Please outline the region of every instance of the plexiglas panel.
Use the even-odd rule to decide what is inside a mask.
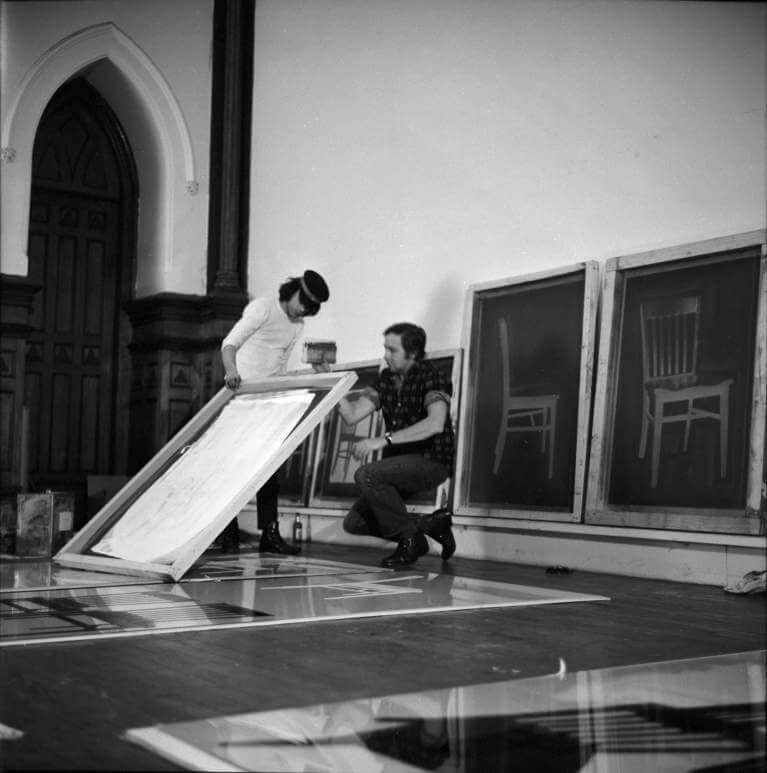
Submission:
[[[221,717],[129,730],[127,737],[165,757],[192,769],[268,771],[447,771],[454,773],[484,773],[488,771],[615,771],[643,773],[647,771],[764,771],[765,651],[742,654],[568,673],[563,663],[546,676],[416,693],[377,696],[359,700]]]
[[[386,616],[417,615],[473,609],[508,608],[584,602],[608,602],[604,596],[433,573],[418,570],[394,572],[381,569],[364,570],[333,562],[310,566],[291,556],[280,562],[279,569],[270,575],[224,582],[226,571],[207,581],[184,581],[173,584],[146,584],[19,591],[0,595],[0,647],[99,639],[133,637],[226,628],[262,628],[277,625]]]
[[[274,395],[241,395],[234,398],[223,408],[217,419],[128,509],[113,528],[90,549],[94,552],[133,561],[171,563],[188,542],[207,528],[216,517],[222,505],[247,484],[259,459],[267,459],[275,453],[305,413],[313,398],[310,392],[302,390],[297,392]]]
[[[243,383],[236,395],[224,388],[205,405],[54,558],[56,563],[67,567],[179,580],[222,530],[301,444],[357,380],[354,373],[339,372],[275,378]]]

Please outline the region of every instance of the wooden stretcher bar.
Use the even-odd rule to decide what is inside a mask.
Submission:
[[[158,578],[163,581],[177,581],[184,575],[220,532],[242,509],[246,504],[352,387],[358,376],[352,372],[334,372],[296,376],[275,377],[260,381],[244,382],[236,392],[223,388],[57,553],[53,562],[66,567]],[[171,466],[205,429],[212,425],[225,406],[234,396],[252,394],[277,395],[302,390],[316,390],[325,393],[291,431],[279,448],[256,464],[245,485],[223,502],[207,526],[179,550],[170,563],[134,561],[88,552],[105,534],[117,524],[134,501],[151,487],[161,473]],[[210,460],[215,464],[220,460]]]

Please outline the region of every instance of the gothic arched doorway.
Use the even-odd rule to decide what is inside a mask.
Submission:
[[[35,300],[27,346],[25,378],[25,405],[28,411],[28,478],[30,487],[75,490],[82,505],[87,476],[124,473],[128,430],[129,357],[126,349],[127,321],[120,307],[131,295],[137,191],[136,177],[130,149],[117,120],[100,94],[81,77],[63,85],[50,100],[39,125],[34,144],[29,235],[29,279],[42,287]]]

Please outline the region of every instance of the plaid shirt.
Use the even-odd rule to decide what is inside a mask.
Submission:
[[[383,457],[416,453],[443,464],[448,470],[452,470],[454,458],[454,435],[449,410],[452,388],[451,380],[429,363],[422,361],[413,364],[406,372],[399,388],[394,375],[388,368],[384,369],[370,387],[366,390],[366,394],[383,413],[387,431],[392,432],[408,427],[426,418],[428,405],[441,400],[448,405],[448,413],[443,431],[424,440],[405,444],[387,445],[383,452]]]

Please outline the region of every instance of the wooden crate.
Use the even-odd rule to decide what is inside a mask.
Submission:
[[[324,363],[329,365],[336,362],[337,350],[337,346],[334,341],[322,340],[309,340],[304,342],[304,347],[302,360],[306,363],[313,364],[320,364]]]

